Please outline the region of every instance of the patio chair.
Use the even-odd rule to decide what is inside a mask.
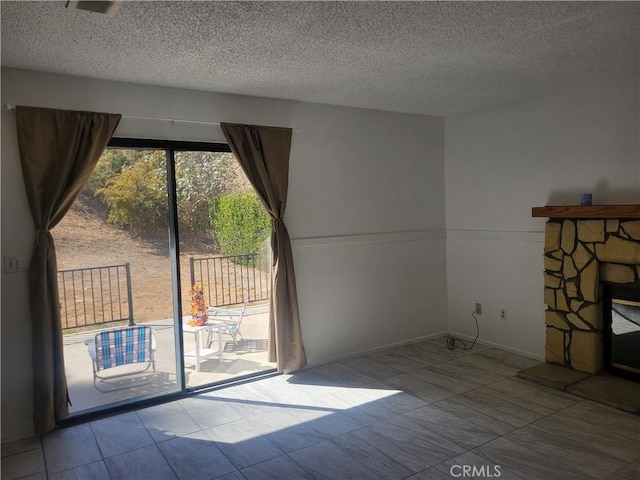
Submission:
[[[156,374],[155,359],[156,339],[150,326],[130,326],[126,327],[108,330],[97,333],[94,338],[85,341],[93,366],[94,387],[100,391],[105,392],[148,384],[154,380]],[[150,378],[135,382],[122,384],[116,380],[127,378],[145,378],[139,375],[149,370],[153,369]],[[128,365],[141,364],[139,369],[126,368]],[[105,375],[104,372],[113,368],[110,375]],[[101,388],[102,385],[110,385],[112,388]]]
[[[208,318],[220,321],[225,323],[213,323],[209,326],[209,330],[207,342],[209,349],[213,340],[214,336],[220,329],[221,333],[231,336],[235,345],[239,345],[238,336],[242,341],[242,335],[240,331],[241,324],[249,301],[249,295],[246,294],[242,308],[234,309],[227,309],[216,307],[208,307]]]

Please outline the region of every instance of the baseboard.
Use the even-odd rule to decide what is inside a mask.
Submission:
[[[476,343],[487,346],[497,348],[529,358],[537,360],[544,361],[544,356],[535,354],[530,352],[489,341],[478,338]],[[448,334],[452,336],[466,340],[473,341],[475,337],[456,332],[449,332]]]
[[[383,345],[346,354],[323,361],[307,364],[306,368],[311,368],[349,359],[364,355],[370,354],[389,349],[395,348],[417,342],[445,336],[449,333],[446,331],[440,332],[423,336]]]

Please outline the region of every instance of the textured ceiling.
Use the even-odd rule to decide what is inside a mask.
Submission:
[[[1,5],[2,66],[130,82],[435,115],[450,115],[528,96],[595,77],[638,74],[640,2],[161,2],[124,1],[115,18],[64,8],[65,2],[2,1]]]

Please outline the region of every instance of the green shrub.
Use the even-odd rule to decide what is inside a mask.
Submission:
[[[163,170],[151,160],[141,160],[134,164],[124,168],[120,174],[107,181],[107,186],[97,190],[96,194],[102,196],[108,208],[108,221],[119,224],[137,228],[158,227],[167,227],[168,213],[165,174]]]
[[[271,231],[271,219],[257,196],[253,193],[236,193],[217,197],[212,206],[211,215],[214,239],[225,255],[231,256],[262,252]]]

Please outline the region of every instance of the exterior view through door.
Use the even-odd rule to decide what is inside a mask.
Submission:
[[[268,243],[272,223],[227,145],[125,139],[113,139],[71,210],[53,231],[58,254],[58,281],[66,367],[72,416],[210,385],[274,368],[268,361],[268,314],[271,282]]]

